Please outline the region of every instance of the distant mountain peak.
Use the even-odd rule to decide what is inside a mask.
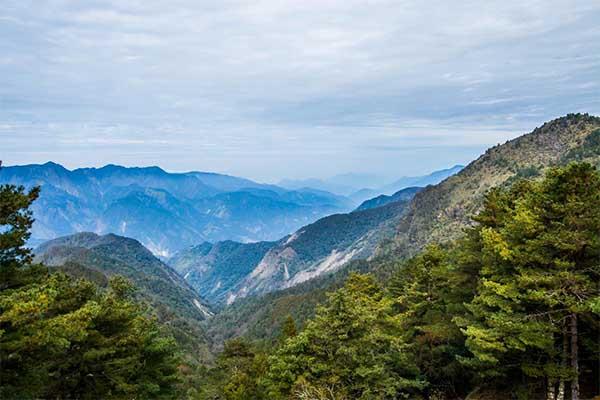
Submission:
[[[46,163],[42,164],[42,166],[52,168],[54,168],[67,169],[64,167],[60,164],[56,163],[52,161],[47,161]]]
[[[371,199],[364,202],[356,209],[357,211],[380,207],[393,202],[410,200],[416,193],[423,189],[422,187],[410,187],[399,190],[395,193],[391,195],[381,195]]]

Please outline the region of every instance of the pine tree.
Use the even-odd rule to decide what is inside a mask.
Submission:
[[[272,398],[299,395],[305,392],[330,392],[334,396],[358,399],[380,399],[393,398],[402,394],[416,394],[424,385],[406,347],[399,334],[399,319],[392,313],[392,302],[370,276],[353,274],[348,279],[344,287],[331,294],[327,303],[319,308],[315,317],[302,332],[287,341],[270,360],[269,378]]]
[[[201,390],[201,399],[217,398],[226,400],[267,399],[262,382],[267,370],[267,359],[265,354],[243,338],[236,338],[225,342],[223,350],[217,359],[217,366],[212,369],[208,382]]]
[[[578,331],[581,327],[593,325],[598,313],[600,264],[600,175],[589,164],[573,164],[563,168],[551,169],[542,182],[521,182],[509,190],[496,190],[489,196],[480,223],[479,235],[482,243],[480,281],[477,294],[468,307],[472,316],[465,320],[456,319],[464,326],[467,345],[474,357],[464,361],[488,375],[506,375],[511,373],[511,366],[518,365],[522,374],[534,381],[545,380],[546,392],[552,395],[560,381],[570,381],[571,398],[578,399],[579,383]],[[569,366],[565,365],[564,359],[569,359]]]
[[[22,188],[3,185],[0,189],[0,220],[2,224],[0,238],[0,255],[2,275],[2,289],[0,293],[0,399],[54,398],[75,398],[84,399],[107,398],[174,398],[178,362],[174,340],[164,334],[155,320],[146,317],[143,310],[133,299],[134,288],[122,277],[111,278],[109,290],[103,291],[84,279],[76,281],[61,273],[49,274],[46,268],[31,265],[31,251],[24,246],[33,220],[28,207],[37,196],[36,188],[26,194]]]
[[[389,290],[395,301],[395,307],[401,320],[401,329],[398,333],[408,343],[414,343],[412,349],[417,365],[428,381],[427,395],[438,393],[450,396],[460,395],[470,379],[469,374],[456,357],[465,355],[464,337],[458,326],[453,322],[453,318],[465,312],[463,303],[470,300],[470,296],[456,261],[456,256],[436,245],[431,245],[420,254],[399,267],[390,285]]]
[[[34,221],[29,206],[39,197],[39,188],[36,187],[26,192],[24,187],[11,185],[0,185],[0,225],[1,229],[0,234],[0,291],[25,284],[37,274],[40,270],[35,268],[24,271],[25,268],[30,266],[32,259],[31,250],[25,246],[30,236],[30,230]]]

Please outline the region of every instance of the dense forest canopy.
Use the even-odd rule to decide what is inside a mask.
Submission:
[[[135,288],[121,276],[112,278],[107,291],[84,279],[76,280],[61,273],[50,273],[45,266],[32,264],[31,250],[24,247],[33,221],[29,207],[40,191],[35,188],[26,193],[23,187],[2,185],[0,189],[0,224],[3,229],[0,235],[0,397],[4,399],[73,398],[176,398],[178,375],[178,352],[174,339],[168,336],[154,318],[148,317],[142,307],[131,298]]]

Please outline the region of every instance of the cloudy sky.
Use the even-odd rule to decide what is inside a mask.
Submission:
[[[241,175],[267,181],[283,178],[323,177],[344,172],[367,172],[397,176],[417,174],[474,159],[483,149],[533,129],[545,121],[570,112],[600,112],[600,2],[539,0],[465,1],[374,0],[218,1],[180,0],[77,1],[61,0],[3,0],[0,10],[0,158],[7,164],[21,164],[51,160],[73,167],[114,163],[128,165],[159,165],[170,171],[207,170]]]

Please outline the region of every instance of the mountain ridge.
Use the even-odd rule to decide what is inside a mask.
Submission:
[[[295,180],[291,179],[280,180],[279,185],[288,189],[311,188],[319,189],[349,197],[359,202],[365,201],[371,197],[375,197],[383,194],[390,195],[402,189],[412,186],[426,186],[430,184],[434,184],[457,172],[465,166],[457,164],[452,167],[434,171],[421,176],[405,176],[394,180],[381,178],[375,175],[365,174],[343,174],[325,179],[312,178]]]
[[[19,166],[5,166],[0,169],[0,182],[27,186],[42,185],[40,199],[32,206],[36,220],[32,232],[32,243],[39,243],[46,240],[79,232],[113,233],[136,238],[158,255],[168,257],[178,250],[205,240],[214,241],[230,239],[246,242],[277,239],[325,215],[350,209],[354,207],[348,199],[325,192],[309,191],[292,191],[231,176],[205,172],[169,173],[158,167],[125,167],[111,164],[98,168],[81,168],[69,170],[55,162]]]
[[[484,193],[493,187],[510,183],[513,178],[524,177],[533,178],[542,174],[545,169],[557,165],[561,165],[573,160],[590,162],[597,167],[600,163],[600,148],[584,157],[577,158],[573,151],[591,147],[585,139],[593,140],[600,135],[600,118],[586,114],[570,114],[547,122],[528,133],[491,148],[455,175],[449,177],[437,185],[430,186],[416,194],[405,217],[398,224],[392,247],[394,252],[413,254],[429,242],[439,242],[453,239],[460,235],[463,227],[472,224],[470,217],[475,214],[481,205]]]
[[[195,247],[184,249],[167,260],[169,264],[186,275],[195,288],[215,302],[231,304],[239,298],[287,288],[298,284],[322,274],[334,271],[349,261],[372,256],[377,248],[377,243],[384,239],[393,237],[393,224],[403,212],[409,201],[421,188],[412,187],[400,190],[392,196],[383,195],[364,203],[352,212],[329,215],[303,227],[290,235],[285,236],[264,246],[261,259],[257,259],[250,245],[245,250],[241,244],[235,251],[238,255],[246,251],[253,256],[252,262],[223,256],[215,257],[222,262],[207,259],[206,255],[198,253]],[[460,170],[463,166],[455,166],[414,179],[424,182],[437,179]],[[229,274],[227,270],[236,270],[235,277]],[[223,281],[217,277],[221,274],[228,277]],[[339,232],[347,232],[346,237],[340,236]],[[254,262],[254,267],[251,272],[247,270]],[[220,245],[211,250],[216,253]],[[229,287],[224,286],[225,282],[229,283]],[[315,252],[314,248],[322,249]]]
[[[393,202],[398,201],[410,200],[416,193],[423,189],[423,187],[417,186],[412,186],[400,190],[391,195],[387,195],[383,194],[371,199],[365,201],[359,205],[356,209],[356,211],[364,210],[373,208],[380,207]]]
[[[137,240],[112,234],[100,235],[87,232],[57,238],[44,243],[34,250],[35,261],[48,265],[51,271],[60,271],[74,277],[90,280],[102,287],[106,287],[111,277],[117,275],[123,276],[130,280],[136,288],[136,298],[147,305],[147,313],[155,315],[167,328],[186,352],[185,358],[195,363],[204,362],[212,357],[210,350],[211,342],[201,324],[215,315],[212,306],[201,296],[177,273],[157,258]]]
[[[151,291],[155,284],[147,279],[155,279],[169,285],[173,285],[177,296],[187,300],[188,305],[184,307],[187,314],[192,315],[200,312],[201,320],[213,315],[206,301],[201,298],[175,271],[158,259],[138,241],[134,239],[113,234],[99,235],[89,232],[83,232],[54,239],[44,243],[34,250],[35,260],[49,266],[57,267],[63,265],[67,262],[78,263],[109,276],[115,274],[120,274],[132,280],[138,287]],[[97,262],[101,259],[115,262],[111,269],[106,268],[110,265]]]

